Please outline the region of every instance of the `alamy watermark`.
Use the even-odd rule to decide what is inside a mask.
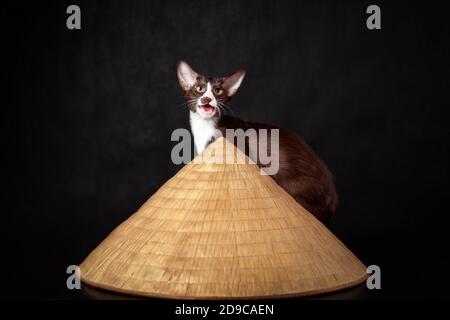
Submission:
[[[369,30],[377,30],[381,29],[381,10],[379,6],[377,5],[371,5],[367,7],[366,12],[366,13],[371,15],[366,19],[366,25]]]
[[[69,30],[81,30],[81,10],[79,6],[72,4],[67,7],[66,12],[69,15],[66,20],[66,25]],[[369,30],[377,30],[381,29],[381,8],[377,5],[369,5],[366,10],[366,13],[371,15],[366,19],[366,25]]]
[[[71,265],[67,267],[66,272],[66,273],[70,275],[68,276],[66,281],[66,285],[69,290],[72,290],[77,289],[77,290],[81,289],[81,275],[79,266],[75,265]]]
[[[77,5],[69,5],[66,10],[66,14],[70,14],[66,20],[66,27],[70,30],[80,30],[81,28],[81,10],[79,6]]]
[[[244,164],[249,163],[249,159],[259,165],[261,175],[275,175],[279,169],[279,129],[249,129],[244,131],[243,129],[226,129],[224,138],[230,142],[226,144],[212,144],[204,150],[202,154],[194,158],[193,163],[236,164]],[[170,140],[179,142],[172,148],[171,155],[171,159],[174,164],[186,164],[191,161],[193,153],[191,134],[187,129],[180,128],[173,131]],[[240,152],[236,150],[235,145]]]
[[[377,265],[371,265],[367,267],[367,274],[369,274],[369,275],[366,281],[366,285],[369,290],[372,290],[377,289],[377,290],[381,289],[381,270],[379,266]]]

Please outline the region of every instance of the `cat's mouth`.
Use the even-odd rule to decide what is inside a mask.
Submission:
[[[214,115],[215,111],[216,108],[208,104],[203,104],[205,105],[199,105],[200,110],[205,114],[205,115],[210,116]]]

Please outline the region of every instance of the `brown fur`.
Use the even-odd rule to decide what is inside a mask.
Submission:
[[[302,139],[293,133],[281,128],[266,124],[249,122],[243,121],[237,118],[224,115],[219,121],[218,126],[225,137],[225,129],[236,129],[240,128],[244,130],[252,128],[258,132],[258,129],[279,129],[279,172],[271,177],[304,207],[321,221],[326,224],[330,223],[334,217],[337,204],[337,195],[332,174],[326,166],[320,159]],[[249,147],[247,142],[245,152],[248,156]],[[232,141],[236,144],[238,141]]]

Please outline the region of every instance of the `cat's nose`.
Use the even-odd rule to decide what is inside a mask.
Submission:
[[[201,99],[201,103],[204,104],[209,104],[207,103],[211,102],[211,98],[209,97],[202,97]]]

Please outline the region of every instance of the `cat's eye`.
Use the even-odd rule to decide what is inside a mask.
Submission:
[[[215,94],[220,96],[221,95],[225,92],[223,90],[219,88],[215,88],[214,91]]]
[[[206,88],[203,86],[199,85],[195,87],[195,89],[198,93],[202,93],[205,92]]]

